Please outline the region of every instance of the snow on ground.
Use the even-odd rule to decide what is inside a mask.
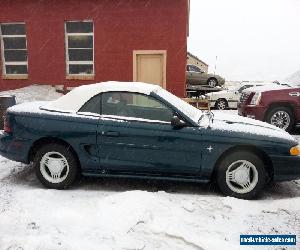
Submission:
[[[93,179],[85,178],[72,189],[61,191],[44,189],[35,177],[32,167],[13,162],[0,157],[0,249],[199,249],[242,249],[239,245],[239,234],[297,234],[300,238],[300,181],[286,182],[269,186],[258,200],[248,201],[222,196],[209,185],[203,185],[187,183],[159,182],[152,182],[137,180],[109,179]],[[251,249],[268,249],[254,247]]]
[[[35,177],[34,170],[31,165],[26,165],[8,160],[0,156],[0,249],[40,249],[44,250],[51,249],[165,249],[209,250],[224,249],[297,249],[293,247],[285,248],[249,247],[239,246],[239,234],[296,234],[299,242],[300,234],[300,180],[269,185],[264,191],[259,199],[251,201],[241,200],[222,196],[213,186],[178,182],[91,178],[83,178],[79,183],[69,190],[49,190],[43,187]],[[40,93],[52,93],[51,87],[33,87]],[[35,96],[42,99],[40,95],[32,93],[28,99],[33,100]],[[19,93],[23,100],[27,98],[25,93]],[[224,111],[231,113],[235,111]]]
[[[54,100],[63,95],[59,93],[54,90],[56,89],[48,85],[32,85],[27,87],[26,87],[15,90],[12,90],[0,92],[0,95],[8,95],[6,94],[15,95],[16,97],[16,102],[19,103],[34,101],[45,101]]]

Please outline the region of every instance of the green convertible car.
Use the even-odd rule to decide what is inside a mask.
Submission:
[[[81,86],[55,101],[26,103],[14,106],[7,110],[4,127],[4,131],[0,131],[0,153],[7,158],[17,161],[27,163],[33,162],[38,179],[48,188],[63,189],[74,183],[80,174],[87,176],[141,178],[150,178],[197,182],[216,182],[224,194],[240,198],[251,199],[260,192],[268,181],[280,181],[300,179],[300,149],[296,140],[286,132],[269,124],[237,116],[216,114],[200,111],[158,86],[143,83],[105,82],[96,84]]]

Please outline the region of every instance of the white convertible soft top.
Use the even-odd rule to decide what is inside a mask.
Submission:
[[[104,92],[117,91],[122,91],[140,93],[148,95],[152,92],[161,88],[160,86],[156,85],[138,82],[115,82],[109,81],[111,82],[105,82],[81,86],[74,89],[67,94],[54,101],[52,101],[42,106],[41,109],[53,111],[68,112],[72,112],[70,113],[76,112],[91,98],[96,95]]]

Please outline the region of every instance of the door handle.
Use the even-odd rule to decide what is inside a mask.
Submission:
[[[103,136],[112,137],[119,137],[120,135],[120,133],[115,131],[104,131],[101,133]]]

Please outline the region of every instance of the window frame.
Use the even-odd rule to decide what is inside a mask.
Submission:
[[[95,55],[94,30],[94,22],[91,18],[87,20],[67,20],[64,22],[65,40],[65,53],[66,73],[66,79],[72,79],[77,80],[75,79],[82,80],[93,80],[95,76]],[[69,36],[92,36],[93,48],[92,46],[93,54],[93,61],[70,61],[69,58],[69,46],[68,41]],[[71,23],[72,22],[91,22],[92,24],[93,30],[92,32],[84,33],[68,33],[67,30],[67,23]],[[69,66],[71,65],[92,65],[93,67],[93,73],[91,74],[70,74],[69,71]],[[75,48],[78,49],[90,49],[88,48]]]
[[[27,32],[26,27],[26,22],[9,22],[7,23],[0,23],[0,46],[2,70],[2,79],[18,79],[22,80],[28,79],[29,71],[28,61],[29,56],[28,51]],[[13,38],[15,37],[21,37],[25,38],[26,49],[5,49],[4,46],[4,38]],[[26,61],[24,61],[6,62],[5,57],[5,51],[8,50],[22,50],[26,51],[27,59]],[[2,32],[1,26],[4,25],[13,25],[15,24],[23,24],[25,27],[25,34],[23,35],[3,35]],[[15,65],[13,66],[25,65],[27,68],[27,74],[10,74],[6,72],[6,66],[8,66],[9,65]]]
[[[175,111],[168,105],[162,101],[158,99],[154,96],[141,93],[137,92],[123,91],[107,91],[109,92],[105,92],[101,93],[101,101],[100,114],[101,118],[107,119],[111,119],[127,121],[142,122],[154,124],[156,124],[171,125],[171,120],[170,122],[159,120],[154,120],[142,118],[126,116],[110,115],[106,115],[102,114],[102,110],[103,106],[102,104],[103,98],[103,94],[112,93],[128,93],[133,95],[135,94],[153,98],[153,99],[161,104],[170,110],[173,114],[174,116]]]

